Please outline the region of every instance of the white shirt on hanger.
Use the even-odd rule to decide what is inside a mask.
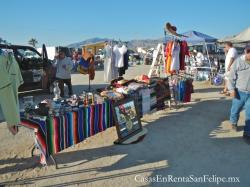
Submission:
[[[105,58],[104,59],[104,81],[106,82],[110,82],[112,79],[112,58],[111,60],[112,56],[112,47],[110,45],[106,45],[108,46],[105,46],[104,51]]]
[[[170,70],[172,71],[177,70],[181,69],[180,68],[180,61],[179,57],[180,53],[180,47],[179,43],[175,42],[174,43],[172,47],[172,61]]]
[[[113,49],[113,51],[115,54],[115,66],[119,68],[124,67],[124,55],[127,51],[127,47],[124,45],[120,48],[119,49],[118,45],[115,45]]]

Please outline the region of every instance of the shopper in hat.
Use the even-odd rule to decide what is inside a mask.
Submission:
[[[225,45],[225,46],[224,50],[226,54],[225,65],[225,83],[223,91],[221,93],[226,95],[228,96],[231,94],[228,91],[227,85],[229,72],[231,68],[232,65],[237,57],[238,56],[237,51],[233,46],[234,45],[230,42],[226,42]]]
[[[55,57],[56,59],[55,65],[57,69],[56,72],[56,79],[57,79],[59,83],[59,87],[61,92],[61,97],[64,97],[64,85],[65,83],[68,87],[68,91],[69,89],[68,95],[70,96],[74,93],[72,92],[71,75],[71,71],[73,67],[73,63],[71,59],[71,58],[65,56],[65,52],[63,50],[59,50],[59,52],[57,56]]]
[[[242,109],[245,109],[245,125],[243,137],[247,140],[248,143],[250,143],[250,43],[248,43],[245,48],[245,54],[244,54],[236,59],[232,66],[231,66],[228,78],[228,88],[230,92],[230,94],[233,98],[231,111],[230,120],[232,124],[232,128],[238,131],[237,126],[237,125],[240,113]]]

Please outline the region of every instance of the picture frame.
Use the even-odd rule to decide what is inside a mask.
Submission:
[[[140,118],[138,116],[138,110],[137,106],[136,101],[130,98],[128,99],[121,100],[119,101],[114,103],[113,105],[113,109],[115,124],[118,136],[118,141],[121,142],[122,142],[128,139],[133,136],[142,131],[142,127]]]

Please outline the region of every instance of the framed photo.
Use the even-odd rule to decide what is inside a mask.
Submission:
[[[131,137],[141,131],[142,131],[142,127],[140,119],[138,116],[138,112],[135,101],[132,99],[125,99],[127,100],[122,100],[118,102],[114,103],[113,108],[114,115],[117,132],[119,141],[122,142],[127,139]]]

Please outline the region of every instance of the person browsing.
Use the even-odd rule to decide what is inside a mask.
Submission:
[[[231,94],[229,93],[228,92],[228,87],[227,89],[228,79],[228,75],[232,65],[237,57],[238,56],[237,51],[233,46],[234,45],[230,42],[226,42],[225,44],[225,48],[224,49],[226,54],[225,65],[225,82],[223,92],[222,90],[221,94],[226,94],[228,96]]]
[[[54,66],[55,66],[57,70],[56,71],[56,80],[58,81],[60,90],[61,92],[61,97],[64,97],[64,85],[65,83],[68,87],[68,94],[70,97],[73,93],[72,89],[71,76],[71,71],[73,67],[73,63],[71,59],[71,58],[65,56],[65,52],[63,50],[59,50],[59,54],[55,57],[56,60]]]
[[[239,119],[240,113],[244,108],[245,110],[245,124],[243,137],[250,145],[250,43],[248,43],[245,48],[245,54],[237,58],[230,68],[229,74],[228,77],[228,87],[230,94],[233,98],[231,110],[230,119],[232,125],[232,129],[237,130],[238,130],[237,125]]]

